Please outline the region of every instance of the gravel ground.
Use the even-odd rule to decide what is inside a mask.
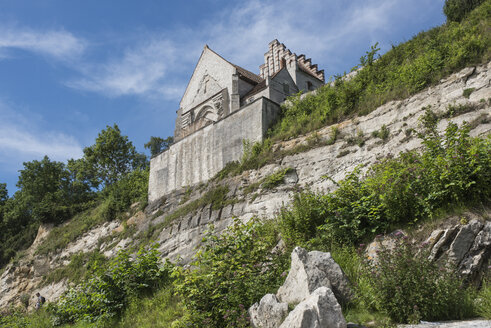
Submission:
[[[491,320],[469,320],[467,321],[461,321],[439,322],[426,322],[422,321],[420,324],[412,325],[398,325],[398,327],[403,328],[462,328],[491,328]]]

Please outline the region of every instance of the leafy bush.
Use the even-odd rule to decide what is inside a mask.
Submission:
[[[491,320],[491,284],[488,280],[484,279],[482,287],[477,297],[477,313],[481,316],[489,320]]]
[[[382,139],[384,142],[387,141],[387,140],[390,135],[390,130],[386,127],[385,123],[380,129],[380,130],[372,132],[372,136],[378,138]]]
[[[49,309],[52,313],[56,324],[73,323],[78,321],[97,322],[104,322],[120,315],[127,305],[132,297],[141,296],[168,282],[170,270],[169,266],[159,267],[159,252],[154,248],[149,250],[140,249],[133,261],[127,252],[122,251],[108,264],[107,269],[95,273],[93,277],[79,285],[69,290],[62,296],[57,304],[51,305]]]
[[[429,249],[415,246],[402,236],[395,240],[395,246],[393,250],[384,248],[378,253],[377,262],[366,262],[366,274],[374,290],[376,297],[376,307],[380,310],[385,311],[394,322],[405,323],[419,323],[420,319],[427,320],[462,319],[474,315],[473,296],[475,296],[475,290],[464,288],[463,281],[459,279],[455,272],[438,265],[429,259]]]
[[[460,128],[450,122],[442,136],[436,132],[437,120],[429,110],[424,119],[426,127],[420,135],[423,140],[424,149],[422,155],[414,151],[400,154],[400,158],[388,158],[372,166],[364,176],[358,169],[347,175],[345,179],[337,183],[338,189],[328,194],[302,193],[295,196],[290,207],[282,210],[280,217],[282,233],[287,241],[296,244],[303,244],[317,235],[325,239],[328,244],[334,241],[344,244],[354,244],[370,236],[388,231],[393,225],[410,224],[431,217],[437,210],[456,204],[485,202],[491,198],[491,139],[470,138],[468,124]]]
[[[284,208],[280,211],[279,218],[279,224],[282,236],[286,243],[292,246],[303,245],[316,235],[317,229],[320,226],[325,222],[328,205],[322,195],[309,191],[304,191],[306,192],[295,193],[292,198],[292,202],[290,208]]]
[[[448,21],[459,22],[470,12],[476,7],[486,0],[446,0],[443,9],[444,14],[446,15]]]
[[[109,199],[110,204],[107,209],[107,213],[104,214],[107,220],[115,219],[116,214],[124,211],[128,209],[132,203],[139,201],[145,203],[147,202],[149,173],[149,168],[137,169],[129,173],[113,184],[107,187],[104,191],[104,198]]]
[[[175,327],[171,325],[184,315],[183,310],[179,303],[179,297],[175,295],[175,291],[172,285],[167,288],[163,288],[156,292],[152,297],[136,299],[132,300],[123,314],[120,321],[113,323],[112,328],[132,328],[136,327],[141,328],[162,328]]]
[[[266,189],[272,189],[283,183],[284,183],[284,178],[286,174],[292,171],[292,169],[290,168],[287,168],[280,170],[266,177],[262,183],[262,187]]]
[[[183,305],[190,314],[182,321],[183,327],[187,324],[198,327],[248,327],[249,323],[247,312],[248,307],[261,298],[266,293],[275,291],[282,281],[282,273],[289,260],[284,256],[272,255],[271,250],[278,241],[277,233],[272,224],[260,224],[257,219],[252,219],[247,223],[241,223],[237,221],[218,237],[211,230],[204,239],[202,247],[191,264],[193,269],[180,269],[174,273],[177,278],[175,284],[176,290],[183,300]]]

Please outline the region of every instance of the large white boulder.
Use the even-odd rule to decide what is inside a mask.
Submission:
[[[291,257],[291,268],[285,282],[279,289],[276,295],[281,302],[292,304],[296,304],[301,302],[305,299],[315,290],[320,287],[326,287],[330,288],[340,303],[346,303],[351,299],[352,293],[346,276],[340,267],[334,260],[329,252],[327,253],[316,251],[308,252],[304,249],[300,247],[296,247],[293,251]]]
[[[279,328],[346,328],[347,325],[342,313],[341,307],[337,301],[332,291],[327,287],[320,287],[313,292],[309,297],[296,306],[294,310],[290,312],[288,316]]]
[[[275,295],[273,294],[266,294],[260,301],[259,303],[255,303],[249,310],[251,326],[255,328],[278,328],[288,314],[288,303],[279,303]]]

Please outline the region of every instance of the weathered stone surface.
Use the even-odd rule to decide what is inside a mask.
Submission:
[[[471,281],[480,281],[480,276],[483,270],[483,267],[487,266],[488,262],[491,257],[491,222],[488,221],[477,235],[471,248],[467,255],[461,263],[460,268],[461,273]]]
[[[405,235],[404,231],[398,230],[386,236],[379,236],[367,246],[365,252],[368,259],[376,263],[378,260],[378,254],[382,249],[393,250],[396,245],[396,238],[400,237]]]
[[[259,303],[256,303],[249,309],[249,313],[252,327],[257,328],[278,328],[288,314],[288,303],[279,303],[275,295],[271,294],[266,294],[260,301]]]
[[[333,292],[327,287],[320,287],[313,292],[309,297],[297,305],[294,310],[290,312],[288,316],[279,328],[345,328],[347,325],[342,313],[341,308],[335,297]]]
[[[309,296],[316,289],[323,286],[331,288],[339,302],[344,303],[348,302],[352,296],[352,291],[350,290],[349,283],[344,273],[339,266],[333,259],[330,253],[325,253],[317,251],[307,252],[304,248],[296,247],[292,253],[291,268],[285,282],[278,290],[277,296],[280,301],[292,304],[299,303]]]
[[[448,250],[455,236],[458,232],[458,228],[459,227],[455,226],[444,231],[442,235],[440,232],[440,238],[434,245],[430,253],[430,259],[433,260],[438,259],[442,254]]]
[[[456,265],[460,264],[460,263],[471,247],[474,242],[475,238],[483,226],[483,224],[477,220],[473,220],[465,225],[461,227],[455,238],[450,246],[449,250],[449,254],[448,258]]]

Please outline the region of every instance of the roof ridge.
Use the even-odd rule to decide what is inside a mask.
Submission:
[[[240,73],[245,77],[257,83],[259,83],[264,79],[257,74],[256,74],[240,66],[233,63],[226,59],[215,51],[211,49],[207,44],[206,47],[212,52],[237,69],[243,71],[238,73]]]

